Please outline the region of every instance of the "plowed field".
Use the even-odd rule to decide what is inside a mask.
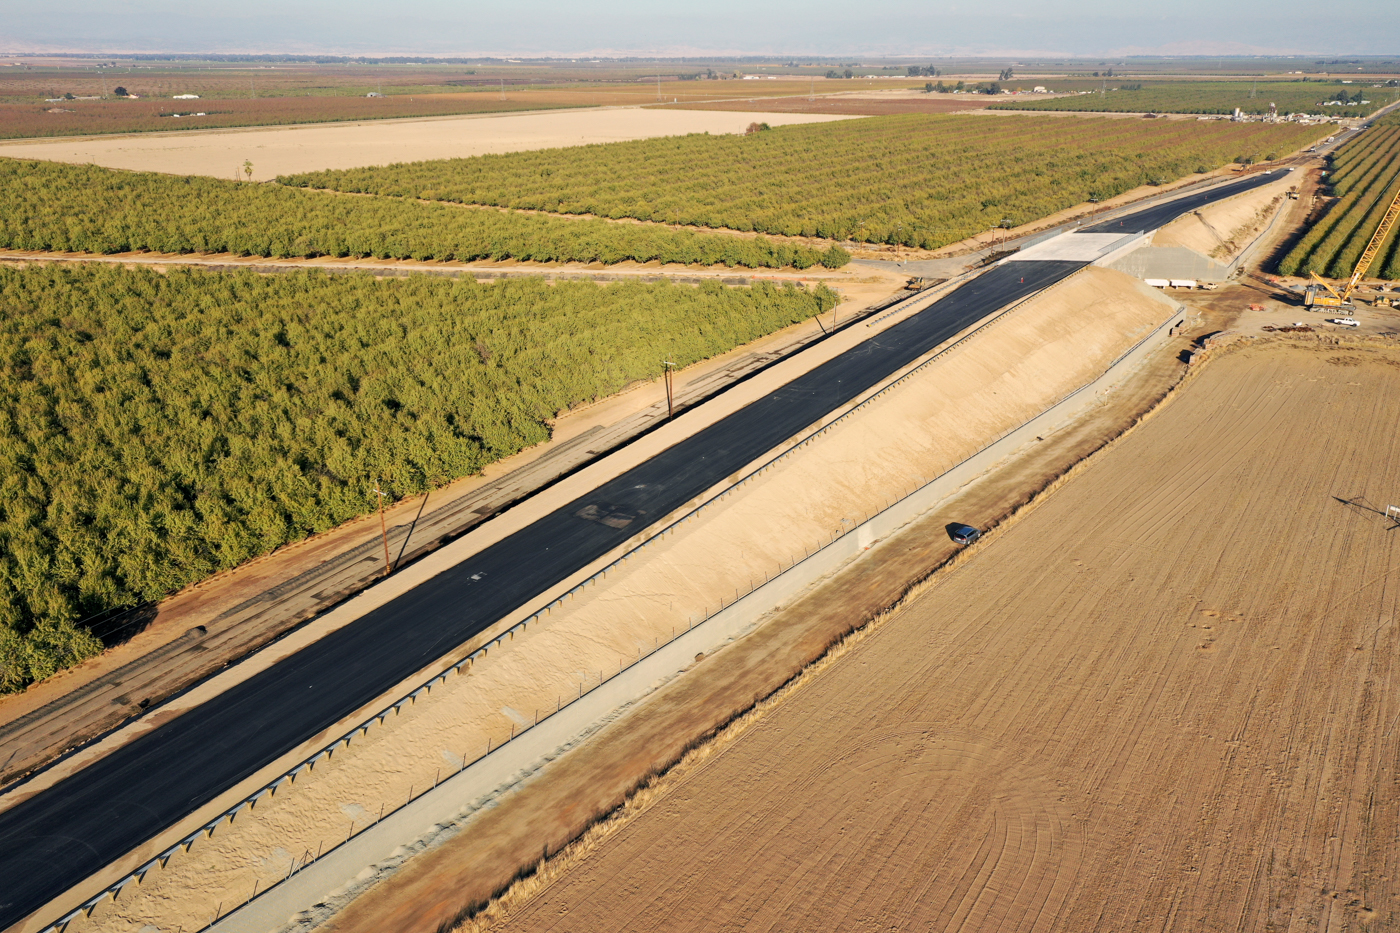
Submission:
[[[1395,615],[1400,583],[1400,534],[1375,508],[1400,500],[1400,351],[1256,346],[1212,361],[1155,415],[834,662],[719,739],[715,750],[667,777],[628,821],[501,905],[493,929],[554,931],[689,930],[938,930],[987,931],[1392,929],[1400,918],[1400,792],[1397,788],[1400,644]]]

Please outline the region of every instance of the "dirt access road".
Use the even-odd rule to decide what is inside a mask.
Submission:
[[[1241,929],[1390,929],[1398,921],[1400,798],[1397,790],[1400,537],[1376,510],[1395,498],[1400,452],[1391,428],[1400,416],[1400,350],[1326,345],[1254,345],[1209,361],[1164,407],[909,604],[660,781],[620,821],[502,901],[474,924],[500,930],[932,929],[941,930]]]

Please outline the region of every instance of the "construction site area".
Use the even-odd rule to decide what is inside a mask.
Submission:
[[[761,269],[660,261],[603,263],[59,249],[0,249],[5,270],[142,269],[164,276],[339,277],[499,288],[516,281],[646,283],[811,307],[738,344],[557,412],[546,439],[431,489],[377,509],[107,618],[115,634],[101,652],[0,701],[0,876],[17,879],[0,901],[0,929],[23,933],[417,933],[421,931],[786,930],[1386,930],[1400,924],[1397,574],[1400,570],[1400,289],[1387,276],[1400,255],[1400,177],[1383,166],[1400,137],[1391,104],[1301,148],[1153,182],[937,247],[841,240],[849,263]],[[850,95],[765,109],[747,98],[643,110],[472,117],[471,154],[713,132],[739,135],[756,114],[796,124],[855,119],[869,108]],[[378,165],[412,149],[458,158],[457,123],[393,125],[275,129],[266,136],[268,173]],[[225,174],[233,131],[181,139],[112,137],[5,144],[0,154],[132,168],[154,154],[170,172]],[[467,356],[486,371],[508,342],[490,333]],[[893,113],[922,91],[872,96]],[[684,224],[612,217],[611,224],[671,230]],[[284,332],[264,342],[269,357],[296,342]],[[380,195],[323,191],[338,202]]]

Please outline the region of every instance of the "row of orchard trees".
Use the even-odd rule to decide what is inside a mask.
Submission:
[[[1331,157],[1328,181],[1332,194],[1338,197],[1323,216],[1310,227],[1278,264],[1280,273],[1287,275],[1306,275],[1313,272],[1338,279],[1348,278],[1400,189],[1400,116],[1387,115],[1366,131],[1346,143]],[[1400,279],[1400,225],[1395,226],[1382,243],[1368,271],[1369,278]]]
[[[1016,119],[910,114],[780,128],[747,136],[706,134],[305,174],[280,178],[284,184],[383,195],[791,235],[937,247],[1000,225],[1025,223],[1095,197],[1105,198],[1141,185],[1160,183],[1243,159],[1258,160],[1291,152],[1324,134],[1317,127],[1167,121]]]
[[[612,264],[627,261],[758,267],[843,265],[850,257],[838,247],[820,251],[786,242],[488,210],[473,210],[387,198],[347,198],[280,186],[244,184],[197,176],[183,177],[46,162],[0,159],[0,246],[15,249],[114,253],[132,251],[229,253],[273,257],[367,257],[424,260],[521,260]]]
[[[396,497],[480,471],[484,465],[549,437],[548,419],[569,406],[658,373],[663,359],[687,365],[833,307],[834,293],[763,284],[741,287],[510,280],[495,285],[433,277],[378,280],[367,274],[156,272],[103,266],[59,264],[0,270],[0,690],[12,691],[94,652],[100,646],[80,622],[94,613],[147,600],[373,509],[372,484],[382,481]]]
[[[1279,114],[1304,113],[1343,117],[1365,116],[1392,101],[1391,91],[1379,89],[1358,90],[1354,97],[1347,95],[1339,81],[1334,84],[1315,81],[1187,81],[1153,82],[1149,81],[1117,86],[1064,97],[1023,101],[1000,101],[992,105],[992,109],[1088,112],[1231,114],[1238,108],[1244,113],[1257,115],[1268,114],[1272,103]],[[1327,104],[1340,98],[1346,98],[1345,106]]]

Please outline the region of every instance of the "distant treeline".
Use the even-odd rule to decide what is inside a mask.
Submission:
[[[549,437],[548,420],[561,410],[659,373],[664,359],[684,366],[832,308],[834,292],[757,284],[749,288],[513,280],[491,285],[426,276],[380,281],[367,274],[300,272],[266,276],[186,270],[164,274],[101,264],[38,264],[0,270],[0,689],[14,691],[100,650],[98,640],[80,623],[98,612],[146,601],[373,509],[376,481],[400,497],[479,471],[487,464]]]
[[[194,62],[213,62],[236,63],[240,62],[314,64],[469,64],[507,61],[502,59],[418,56],[385,56],[381,57],[278,54],[220,54],[198,53],[151,53],[114,55],[98,53],[67,54],[64,58],[97,59],[105,61]]]
[[[1202,81],[1107,83],[1098,90],[1050,99],[1004,100],[991,105],[990,109],[1093,112],[1232,114],[1236,108],[1247,114],[1257,115],[1268,114],[1272,103],[1279,114],[1302,113],[1344,117],[1366,116],[1394,100],[1392,91],[1366,86],[1343,85],[1340,79],[1294,81]]]
[[[612,264],[627,261],[758,267],[843,265],[850,257],[841,249],[819,250],[761,239],[506,212],[469,209],[384,198],[342,197],[281,186],[231,182],[200,176],[183,177],[50,162],[0,159],[0,246],[15,249],[114,253],[132,251],[229,253],[273,257],[366,257],[426,260],[523,260]]]
[[[785,127],[745,136],[707,134],[303,174],[278,179],[289,185],[574,214],[935,248],[999,226],[1023,224],[1093,198],[1106,198],[1142,185],[1159,184],[1242,159],[1260,160],[1292,151],[1326,134],[1317,127],[1108,119],[1030,119],[910,114]]]

